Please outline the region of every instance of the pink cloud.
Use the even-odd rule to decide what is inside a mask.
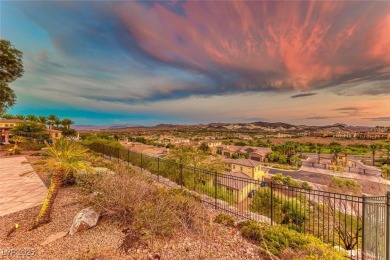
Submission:
[[[256,84],[265,84],[277,89],[307,90],[314,86],[328,83],[370,66],[390,66],[390,3],[380,2],[363,2],[321,1],[300,2],[242,1],[190,1],[183,4],[183,16],[165,8],[162,4],[156,3],[149,7],[133,2],[128,2],[118,6],[115,11],[143,50],[151,56],[164,62],[177,64],[202,71],[217,69],[223,71],[232,71],[242,76],[236,81],[239,88],[256,88]],[[267,75],[262,77],[256,75]]]

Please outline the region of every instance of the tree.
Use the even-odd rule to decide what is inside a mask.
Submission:
[[[56,115],[52,114],[48,116],[47,119],[47,124],[49,125],[49,129],[53,129],[53,127],[57,120],[59,120],[59,119]]]
[[[62,121],[58,118],[54,121],[54,125],[55,124],[57,129],[60,127],[58,126],[62,124]]]
[[[60,139],[52,145],[47,145],[46,155],[48,156],[47,162],[48,168],[52,173],[48,192],[40,211],[33,224],[32,229],[36,228],[43,224],[50,222],[50,216],[56,198],[61,185],[65,177],[70,174],[75,174],[82,170],[92,170],[84,161],[86,155],[88,150],[77,143],[65,140],[66,139]]]
[[[15,116],[15,118],[21,120],[25,120],[25,116],[21,114],[19,114]]]
[[[10,114],[4,114],[3,113],[2,118],[7,119],[14,119],[15,118],[14,115]]]
[[[199,148],[200,150],[206,153],[210,152],[210,148],[207,143],[202,142]]]
[[[74,122],[70,119],[66,118],[62,120],[61,123],[66,129],[70,129],[70,125],[74,124]]]
[[[334,144],[330,146],[331,150],[334,155],[333,159],[337,166],[339,164],[338,161],[339,163],[339,158],[338,158],[340,153],[342,152],[342,148],[340,144]]]
[[[387,158],[387,163],[390,163],[390,144],[384,144],[382,147],[386,150]]]
[[[322,144],[316,144],[315,148],[316,146],[316,151],[318,155],[318,164],[320,164],[320,155],[322,151]]]
[[[12,137],[12,141],[14,142],[14,146],[7,151],[13,155],[21,153],[20,152],[19,144],[27,142],[27,139],[21,136],[16,135]]]
[[[375,165],[375,159],[376,151],[378,150],[379,146],[379,144],[375,143],[374,143],[370,145],[370,149],[372,153],[372,161],[374,167]]]
[[[30,121],[34,122],[38,121],[37,115],[36,117],[34,114],[30,114],[26,116],[25,119]]]
[[[5,83],[0,81],[0,115],[5,113],[7,109],[8,109],[13,106],[16,102],[16,96],[13,90]]]
[[[16,96],[14,92],[8,85],[11,82],[22,76],[24,72],[22,60],[22,52],[16,49],[9,41],[0,38],[0,114],[3,114],[6,110],[14,105],[16,101]]]
[[[38,122],[43,124],[46,125],[47,121],[47,120],[46,116],[41,115],[39,116],[38,117]]]

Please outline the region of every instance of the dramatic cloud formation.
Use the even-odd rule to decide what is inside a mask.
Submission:
[[[273,106],[281,103],[264,101],[263,97],[284,100],[284,96],[291,98],[291,106],[320,104],[335,96],[351,99],[351,107],[342,107],[342,103],[326,108],[332,116],[317,116],[313,114],[299,116],[309,120],[334,118],[343,114],[353,117],[380,118],[390,111],[390,106],[385,102],[390,94],[390,2],[382,1],[175,1],[168,2],[151,1],[19,1],[4,3],[1,14],[5,37],[9,39],[25,53],[26,76],[15,83],[15,88],[25,100],[40,99],[45,100],[54,99],[58,102],[91,109],[99,106],[109,110],[136,111],[140,113],[160,114],[165,113],[192,113],[200,108],[188,107],[171,112],[170,104],[179,100],[206,99],[217,104],[216,97],[226,97],[225,101],[229,103],[218,115],[228,114],[243,118],[272,118],[266,113],[252,113],[249,107],[244,114],[236,113],[232,104],[236,104],[240,109],[249,104],[249,96],[256,95],[258,101]],[[375,113],[372,107],[360,106],[359,100],[366,100],[376,98],[385,104],[381,111]],[[301,113],[306,113],[307,109],[302,108]]]

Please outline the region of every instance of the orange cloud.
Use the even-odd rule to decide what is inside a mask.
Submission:
[[[360,2],[322,1],[299,2],[293,1],[284,2],[258,1],[189,1],[182,5],[183,13],[174,12],[159,3],[147,6],[133,2],[124,3],[116,8],[116,13],[134,36],[142,49],[151,56],[164,62],[178,65],[201,71],[215,70],[236,75],[236,87],[254,90],[262,85],[277,89],[307,90],[314,87],[330,83],[346,76],[350,81],[353,74],[363,68],[380,65],[385,67],[390,65],[390,3],[380,2]]]

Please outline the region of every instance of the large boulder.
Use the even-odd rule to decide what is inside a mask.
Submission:
[[[80,211],[74,218],[71,226],[69,232],[70,235],[73,235],[78,232],[84,231],[96,225],[99,218],[99,214],[96,212],[90,207],[89,207]]]

